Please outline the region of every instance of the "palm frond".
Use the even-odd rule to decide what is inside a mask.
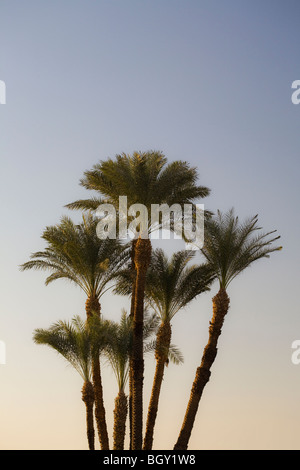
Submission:
[[[46,247],[44,251],[40,251],[32,254],[29,261],[25,263],[20,267],[23,271],[31,269],[44,270],[49,270],[51,274],[46,280],[46,285],[60,278],[64,278],[76,284],[83,289],[87,296],[91,294],[100,296],[119,268],[129,256],[127,248],[121,245],[120,241],[108,239],[102,240],[98,238],[96,230],[98,220],[90,213],[82,215],[82,223],[76,224],[67,216],[62,217],[60,223],[54,226],[49,226],[45,228],[42,237],[46,243]]]
[[[194,256],[194,252],[185,250],[174,253],[170,259],[166,255],[160,248],[153,251],[149,269],[147,273],[145,294],[146,300],[162,321],[170,321],[179,310],[186,306],[201,293],[209,290],[215,276],[208,265],[202,265],[198,266],[189,264]],[[124,291],[126,284],[129,280],[125,275],[119,283],[120,288],[119,292]]]
[[[92,211],[96,211],[100,205],[106,202],[103,198],[98,197],[94,197],[94,198],[87,199],[83,199],[75,201],[64,206],[67,208],[71,210],[77,210]]]
[[[261,227],[257,226],[258,220],[258,216],[251,217],[241,223],[232,209],[224,214],[220,211],[213,217],[206,221],[205,232],[205,240],[202,252],[215,274],[218,278],[221,286],[226,288],[232,280],[255,261],[264,257],[269,257],[272,252],[280,250],[281,246],[274,246],[273,243],[278,240],[281,236],[274,236],[275,231],[271,231],[266,233],[262,232]]]
[[[168,359],[176,365],[179,365],[184,363],[184,357],[182,353],[176,345],[171,344],[169,348],[168,355]]]
[[[47,345],[54,349],[58,353],[70,364],[71,364],[84,380],[91,380],[91,366],[92,362],[91,347],[91,341],[89,333],[79,316],[73,318],[72,323],[61,321],[54,324],[48,329],[36,329],[34,333],[33,339],[36,344]]]
[[[148,219],[149,233],[155,228],[160,228],[161,224],[157,227],[151,227],[151,204],[166,204],[171,205],[178,204],[183,208],[184,204],[190,204],[197,199],[207,197],[211,191],[206,187],[197,185],[198,174],[197,169],[192,167],[185,161],[177,161],[169,163],[162,152],[152,150],[145,152],[135,152],[131,155],[123,153],[118,155],[113,159],[102,160],[91,169],[85,172],[80,184],[88,190],[97,191],[103,198],[105,202],[113,204],[118,211],[119,196],[127,196],[128,208],[136,203],[144,205],[148,211]],[[91,200],[76,201],[67,206],[72,209],[88,209],[97,210],[99,199],[91,198]]]

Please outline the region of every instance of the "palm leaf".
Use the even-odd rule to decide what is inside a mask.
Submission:
[[[217,215],[206,221],[205,232],[205,242],[201,251],[205,257],[214,273],[218,278],[221,286],[226,288],[233,279],[254,262],[264,257],[268,257],[272,252],[280,250],[281,246],[274,246],[273,243],[278,240],[281,236],[274,236],[275,231],[263,233],[261,227],[257,226],[258,216],[251,217],[240,223],[238,217],[235,216],[233,209],[224,214],[218,211]]]

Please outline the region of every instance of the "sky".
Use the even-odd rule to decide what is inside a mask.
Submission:
[[[300,79],[299,54],[299,2],[295,0],[115,0],[11,1],[0,0],[0,79],[6,84],[6,104],[0,104],[1,283],[0,322],[0,341],[5,345],[6,359],[0,366],[0,450],[86,449],[85,412],[81,396],[81,377],[50,349],[32,343],[34,328],[46,328],[59,319],[69,320],[76,314],[84,316],[84,293],[62,280],[45,287],[46,272],[20,272],[19,266],[28,260],[31,253],[44,248],[41,234],[46,226],[58,223],[64,214],[78,221],[81,214],[68,211],[64,205],[91,194],[78,184],[83,173],[99,161],[123,152],[159,150],[171,161],[181,159],[197,167],[200,183],[212,189],[210,195],[202,201],[206,209],[228,211],[231,207],[241,219],[257,214],[264,231],[277,230],[283,250],[255,264],[229,285],[230,307],[219,343],[218,355],[200,405],[188,449],[296,449],[300,449],[299,422],[300,365],[292,363],[292,342],[300,339],[299,282],[299,239],[300,233],[299,194],[300,106],[292,103],[292,81]],[[212,309],[211,299],[219,287],[215,283],[210,292],[202,295],[175,316],[172,325],[173,341],[184,355],[184,365],[168,365],[164,379],[154,440],[154,449],[172,449],[180,430],[195,373],[208,337],[208,327]],[[110,369],[103,364],[104,395],[110,436],[112,432],[113,402],[118,386]],[[102,312],[106,318],[119,319],[122,307],[128,308],[130,300],[107,293],[102,299]],[[145,364],[145,416],[150,394],[155,364],[154,356],[147,356]],[[181,242],[160,241],[156,243],[170,253],[182,248]]]

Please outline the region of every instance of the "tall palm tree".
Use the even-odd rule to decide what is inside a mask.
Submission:
[[[161,152],[150,151],[141,153],[135,152],[131,155],[124,154],[118,155],[114,160],[110,158],[95,165],[92,170],[86,171],[81,183],[85,188],[99,192],[104,199],[97,198],[77,201],[67,206],[72,209],[97,209],[99,203],[104,201],[114,205],[118,211],[120,196],[127,196],[128,207],[137,203],[144,205],[148,212],[148,231],[152,230],[150,217],[152,204],[166,204],[170,207],[174,204],[178,204],[182,207],[208,195],[209,188],[197,185],[197,169],[191,167],[187,162],[179,161],[168,163],[166,158]],[[133,344],[131,361],[132,365],[130,392],[132,396],[132,450],[138,450],[142,448],[143,408],[143,377],[144,371],[143,348],[143,315],[145,284],[147,270],[151,259],[151,242],[145,235],[145,228],[141,223],[139,235],[132,244],[132,253],[133,265],[135,270],[132,308],[133,314]]]
[[[115,399],[114,417],[113,446],[113,450],[123,450],[125,437],[126,423],[128,408],[128,398],[125,392],[125,388],[129,377],[129,365],[130,353],[132,346],[132,319],[123,308],[121,317],[119,322],[110,321],[110,337],[106,344],[103,340],[103,328],[101,323],[94,325],[94,319],[92,320],[93,330],[93,342],[96,347],[98,343],[100,347],[105,345],[103,351],[115,375],[118,386],[118,394]],[[155,332],[157,328],[157,317],[154,315],[150,315],[146,312],[143,332],[145,343],[145,351],[150,353],[153,349],[153,345],[151,341],[151,337]],[[100,332],[99,341],[97,331],[100,326]]]
[[[148,412],[145,437],[143,446],[144,450],[151,450],[153,442],[154,429],[158,408],[159,397],[163,379],[165,367],[168,363],[168,359],[170,350],[172,329],[171,322],[177,312],[185,307],[202,292],[208,291],[211,284],[214,278],[208,265],[187,265],[193,257],[195,252],[187,251],[181,251],[174,253],[170,260],[166,255],[162,249],[157,249],[153,254],[149,270],[147,274],[146,287],[145,295],[149,304],[157,314],[160,319],[160,326],[157,334],[155,354],[156,362],[156,366]]]
[[[113,441],[113,450],[124,450],[124,445],[128,407],[127,396],[125,392],[125,387],[128,380],[129,368],[129,356],[132,338],[131,331],[131,319],[124,310],[119,323],[114,323],[115,330],[111,347],[107,349],[106,354],[116,377],[118,388],[118,394],[115,399],[114,418]]]
[[[47,270],[52,273],[46,278],[46,285],[58,279],[67,279],[81,288],[87,296],[85,307],[88,320],[94,313],[99,316],[101,310],[99,300],[106,290],[122,259],[119,241],[109,239],[103,240],[99,239],[96,233],[97,220],[91,215],[83,215],[83,221],[79,224],[75,224],[69,217],[63,217],[58,225],[46,227],[41,237],[47,242],[46,250],[33,253],[30,260],[21,266],[21,270],[36,269]],[[107,450],[109,445],[103,396],[103,392],[99,357],[95,357],[93,361],[92,370],[95,399],[95,413],[98,432],[101,448]]]
[[[93,418],[94,396],[94,389],[91,381],[92,371],[92,362],[91,341],[89,332],[82,320],[78,316],[73,318],[72,323],[61,321],[54,324],[48,329],[36,329],[33,338],[35,343],[40,344],[47,345],[51,347],[61,355],[75,368],[82,378],[84,382],[82,389],[82,399],[86,406],[86,414],[87,436],[90,451],[95,449],[94,440],[94,422]]]
[[[219,210],[217,215],[206,221],[205,234],[205,241],[202,252],[217,277],[219,284],[219,290],[212,300],[213,306],[213,314],[209,329],[209,339],[203,353],[201,364],[197,369],[181,430],[177,441],[174,447],[175,450],[183,450],[187,448],[201,397],[205,386],[208,382],[211,374],[211,368],[216,358],[218,339],[221,333],[224,320],[229,308],[229,297],[227,291],[228,286],[237,276],[254,262],[262,258],[269,257],[271,253],[281,249],[281,247],[274,247],[272,243],[281,237],[273,237],[274,231],[266,233],[261,232],[261,228],[257,226],[258,219],[257,215],[240,224],[232,209],[223,215]]]
[[[215,276],[208,264],[196,265],[188,265],[195,255],[195,251],[189,251],[185,250],[176,252],[170,258],[159,248],[153,251],[150,265],[146,276],[145,297],[146,305],[154,311],[159,321],[155,344],[155,350],[156,366],[148,412],[146,430],[143,447],[144,451],[152,449],[154,428],[157,414],[160,392],[165,368],[171,358],[176,363],[182,362],[182,358],[176,349],[171,343],[171,322],[177,312],[185,307],[201,293],[209,290]],[[132,287],[131,282],[131,270],[126,268],[119,271],[114,292],[120,295],[130,295]]]

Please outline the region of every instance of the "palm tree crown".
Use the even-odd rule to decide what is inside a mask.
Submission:
[[[135,152],[131,155],[125,154],[116,155],[115,159],[110,158],[95,165],[92,170],[86,171],[80,182],[87,190],[94,190],[101,194],[101,197],[93,197],[89,199],[76,201],[65,206],[71,209],[96,210],[101,203],[111,203],[117,209],[120,196],[126,196],[128,206],[135,204],[142,204],[148,209],[149,223],[149,230],[151,230],[151,223],[150,216],[151,204],[167,204],[171,206],[175,204],[182,205],[192,203],[199,198],[207,197],[210,192],[209,188],[197,184],[198,173],[196,168],[192,167],[186,162],[180,160],[168,163],[166,157],[160,152],[155,151]]]
[[[167,164],[167,159],[161,152],[153,151],[148,152],[134,152],[132,156],[124,153],[117,155],[115,159],[110,158],[95,165],[92,170],[86,171],[81,181],[81,185],[90,190],[95,190],[99,192],[103,195],[105,201],[117,205],[119,201],[118,199],[120,195],[127,195],[129,205],[137,203],[145,204],[148,209],[151,203],[156,203],[158,199],[171,205],[178,202],[187,203],[200,197],[202,198],[208,196],[210,190],[203,186],[196,186],[197,177],[198,177],[196,168],[190,167],[188,163],[183,161],[175,161]],[[89,207],[85,206],[83,200],[69,204],[68,207],[74,209],[96,209],[103,200],[96,198],[88,199],[89,203]]]
[[[213,217],[206,220],[204,245],[202,249],[202,252],[218,279],[221,287],[226,289],[232,280],[255,261],[265,257],[269,257],[270,253],[280,250],[282,248],[272,246],[273,242],[279,239],[281,236],[270,237],[275,231],[265,233],[261,232],[261,228],[257,226],[258,219],[257,215],[247,219],[241,224],[238,217],[234,215],[233,209],[224,214],[220,211]]]
[[[42,238],[47,242],[47,246],[44,251],[35,252],[31,256],[31,260],[25,263],[21,267],[22,270],[37,269],[53,271],[45,281],[46,285],[58,279],[67,279],[77,285],[89,296],[98,298],[102,295],[107,284],[112,278],[114,271],[121,260],[120,255],[120,245],[117,240],[112,240],[108,239],[102,240],[98,238],[96,233],[97,219],[88,214],[83,216],[83,220],[81,224],[76,224],[68,217],[62,217],[60,224],[53,226],[46,227],[43,233]]]
[[[54,349],[70,363],[78,373],[79,373],[83,380],[91,381],[92,354],[91,349],[91,342],[89,330],[86,327],[85,323],[81,320],[79,316],[73,318],[72,323],[63,321],[59,321],[54,324],[48,329],[35,329],[33,340],[37,344],[47,345]]]
[[[162,249],[159,248],[153,251],[151,262],[147,273],[145,295],[147,301],[163,322],[171,320],[177,312],[186,306],[201,293],[209,290],[211,284],[215,277],[212,273],[211,267],[207,264],[197,265],[187,265],[193,258],[196,252],[183,250],[174,253],[170,260]]]
[[[132,322],[131,318],[127,314],[124,309],[122,312],[121,318],[119,323],[112,323],[114,330],[114,334],[112,340],[111,347],[106,350],[106,355],[111,366],[114,372],[117,382],[119,391],[124,390],[128,379],[129,369],[129,357],[130,349],[132,341]]]

